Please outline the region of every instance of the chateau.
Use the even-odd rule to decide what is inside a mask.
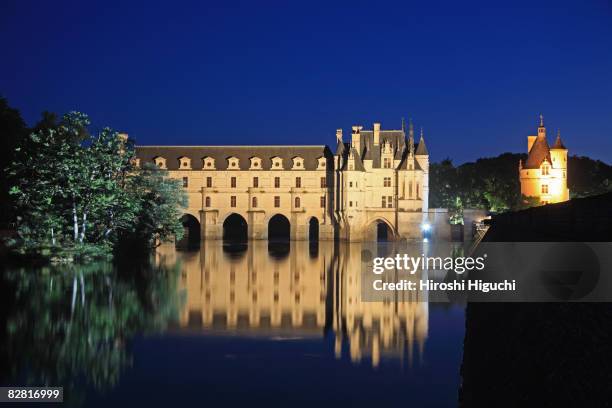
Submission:
[[[528,136],[528,156],[526,162],[519,161],[519,173],[521,188],[521,194],[528,197],[536,197],[542,204],[555,203],[569,200],[569,190],[567,186],[567,164],[568,150],[564,145],[561,140],[560,134],[558,133],[554,144],[551,149],[547,141],[546,132],[542,115],[540,115],[540,124],[538,128],[537,136]]]
[[[383,239],[414,239],[422,237],[421,225],[427,220],[429,155],[421,132],[420,141],[415,143],[412,123],[407,133],[403,122],[400,130],[381,130],[381,123],[374,123],[372,130],[365,130],[360,126],[352,126],[351,142],[344,142],[341,128],[336,133],[337,144],[335,154],[326,146],[136,146],[136,166],[149,163],[168,170],[170,177],[180,180],[190,200],[183,221],[190,239],[216,239],[231,238],[248,239],[335,240],[359,241]]]

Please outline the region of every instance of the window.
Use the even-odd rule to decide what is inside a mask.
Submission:
[[[274,187],[276,188],[280,188],[280,177],[275,177],[274,180]]]
[[[391,168],[391,159],[389,158],[384,158],[383,161],[383,167],[386,168]]]
[[[351,182],[353,181],[349,182],[349,187],[351,187],[352,189],[353,185],[353,182]]]
[[[420,184],[416,183],[416,198],[419,198],[419,185]]]
[[[391,178],[389,177],[385,177],[384,180],[384,187],[391,187]]]
[[[188,186],[188,177],[182,177],[182,186],[185,188],[189,187]]]
[[[382,202],[381,206],[382,208],[386,208],[386,197],[384,196],[382,196]]]
[[[321,188],[325,188],[327,187],[326,178],[327,177],[321,177],[320,182],[320,186]]]
[[[274,207],[278,208],[279,206],[280,208],[280,196],[274,196]]]
[[[541,170],[541,174],[544,175],[549,175],[549,165],[545,163],[542,167]]]
[[[321,208],[325,208],[326,206],[326,201],[325,196],[321,196],[320,199],[320,206]]]
[[[258,204],[258,202],[257,197],[252,197],[252,206],[253,208],[257,208]]]
[[[353,206],[353,202],[351,201],[349,201],[349,207],[352,207]]]
[[[387,208],[393,208],[393,203],[392,196],[388,196],[387,199]]]
[[[206,197],[205,200],[205,207],[210,207],[211,205],[211,199],[210,197]]]
[[[253,187],[255,187],[255,188],[259,187],[259,181],[258,177],[253,177]]]
[[[236,207],[236,196],[231,196],[230,199],[230,206],[232,207]]]
[[[549,190],[548,191],[548,186],[547,184],[544,184],[541,186],[541,190],[542,194],[548,194]]]
[[[207,177],[206,180],[206,186],[207,188],[211,188],[212,186],[212,177]]]
[[[300,198],[299,197],[295,197],[294,204],[295,204],[295,208],[300,208],[301,204]]]
[[[301,177],[296,177],[295,182],[295,187],[297,188],[301,188]]]
[[[408,188],[409,199],[410,198],[412,198],[412,181],[409,181]]]
[[[231,188],[236,188],[236,177],[231,177]]]

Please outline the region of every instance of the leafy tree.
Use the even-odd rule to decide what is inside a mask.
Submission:
[[[176,182],[167,179],[167,174],[146,169],[140,172],[132,166],[133,143],[107,128],[95,135],[89,133],[87,128],[90,123],[87,116],[78,112],[69,112],[55,127],[52,120],[48,120],[29,136],[18,150],[18,156],[9,169],[14,182],[10,193],[16,198],[18,211],[18,232],[23,241],[20,246],[21,252],[47,253],[71,251],[74,256],[109,253],[127,235],[134,234],[148,243],[156,239],[164,239],[178,231],[178,207],[186,204],[185,195]]]
[[[130,198],[136,205],[138,209],[136,214],[137,220],[135,228],[124,238],[133,244],[142,245],[150,247],[160,243],[171,237],[175,237],[177,241],[181,239],[184,233],[180,218],[182,214],[179,208],[187,206],[187,197],[179,181],[167,177],[167,171],[152,164],[147,163],[128,180],[128,190],[130,194]]]

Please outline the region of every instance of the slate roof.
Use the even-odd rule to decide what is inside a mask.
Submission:
[[[416,146],[415,151],[415,155],[428,155],[428,150],[425,144],[425,142],[423,137],[422,135],[419,142]]]
[[[166,159],[168,170],[177,170],[179,166],[179,157],[190,157],[192,169],[198,170],[203,168],[203,157],[211,157],[215,159],[215,169],[220,170],[226,170],[228,165],[227,158],[236,156],[239,160],[239,169],[244,170],[250,169],[250,157],[258,157],[262,159],[262,169],[267,170],[271,169],[272,157],[279,157],[283,159],[283,169],[290,169],[293,164],[293,158],[298,156],[303,158],[305,170],[316,170],[319,158],[323,156],[327,158],[326,168],[331,169],[333,165],[332,154],[329,148],[325,145],[307,146],[294,146],[135,146],[136,157],[140,159],[142,164],[149,162],[153,162],[155,158],[160,156]]]
[[[559,134],[558,134],[555,142],[551,149],[554,149],[567,150],[563,143]]]
[[[540,134],[536,138],[528,154],[528,157],[523,166],[523,168],[530,169],[539,169],[544,160],[551,162],[550,151],[545,135]]]

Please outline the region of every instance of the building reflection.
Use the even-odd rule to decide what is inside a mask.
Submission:
[[[172,245],[161,245],[157,254],[159,262],[174,264],[180,262],[182,271],[179,286],[184,292],[185,300],[180,319],[180,330],[191,330],[206,334],[228,333],[232,335],[297,337],[334,335],[335,357],[348,356],[353,362],[370,361],[375,368],[386,357],[412,363],[414,349],[422,357],[428,333],[428,305],[425,294],[416,292],[403,292],[378,302],[363,301],[361,283],[363,253],[373,252],[367,244],[322,242],[314,247],[307,242],[294,241],[286,248],[269,248],[267,241],[252,241],[240,248],[224,246],[218,241],[208,241],[203,243],[199,251],[188,252],[176,251]]]

